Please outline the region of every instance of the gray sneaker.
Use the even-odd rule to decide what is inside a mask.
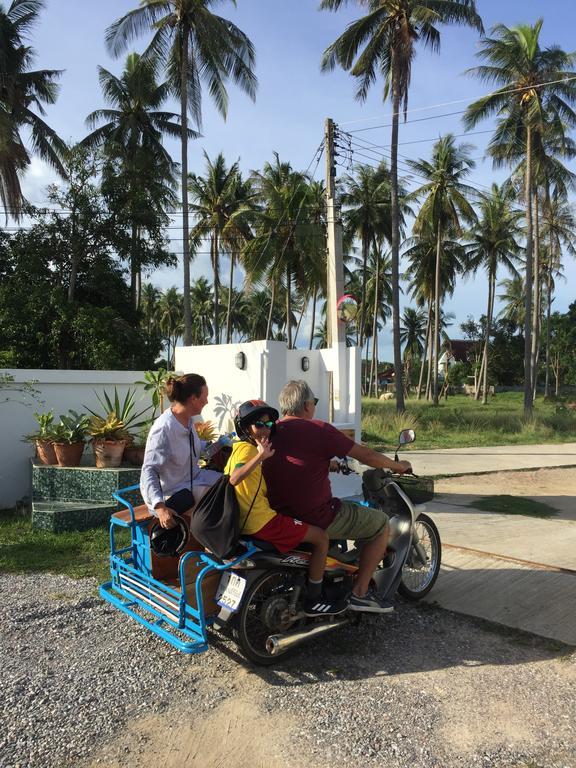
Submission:
[[[394,611],[394,606],[390,601],[380,598],[372,587],[367,592],[363,597],[359,597],[353,593],[351,594],[349,608],[354,611],[374,613],[390,613]]]

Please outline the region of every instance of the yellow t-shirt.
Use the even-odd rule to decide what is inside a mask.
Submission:
[[[240,517],[241,533],[254,534],[263,528],[276,514],[268,504],[266,483],[262,473],[261,465],[257,465],[242,482],[235,486],[235,490],[240,510]],[[244,465],[258,453],[256,447],[245,441],[235,442],[225,469],[225,474],[231,475],[236,467]],[[245,525],[243,525],[245,519],[248,514]],[[249,508],[253,507],[248,515]]]

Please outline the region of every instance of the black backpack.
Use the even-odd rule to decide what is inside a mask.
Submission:
[[[239,538],[239,508],[234,488],[230,483],[228,475],[223,475],[206,493],[193,511],[190,528],[192,536],[202,545],[220,558],[224,558],[234,552],[237,546]]]

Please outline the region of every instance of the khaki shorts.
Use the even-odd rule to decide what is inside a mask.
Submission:
[[[341,539],[361,541],[369,541],[375,538],[383,532],[388,524],[388,516],[382,510],[365,506],[355,502],[341,500],[341,506],[334,519],[326,531],[330,539]]]

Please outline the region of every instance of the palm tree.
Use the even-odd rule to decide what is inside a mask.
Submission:
[[[159,303],[161,295],[160,291],[150,283],[145,283],[142,289],[140,308],[142,315],[142,322],[147,334],[150,335],[154,330],[158,329],[159,319]]]
[[[553,195],[544,209],[542,224],[542,235],[548,246],[548,259],[545,264],[546,294],[546,358],[545,397],[549,396],[550,364],[550,352],[551,308],[553,299],[554,277],[561,267],[561,255],[563,248],[571,257],[576,257],[576,219],[572,209],[563,194],[558,193]]]
[[[31,153],[26,148],[20,134],[21,128],[27,128],[30,134],[33,151],[65,178],[65,172],[62,162],[67,150],[66,145],[42,119],[45,114],[44,105],[55,104],[59,88],[55,81],[62,74],[62,70],[29,70],[36,54],[33,48],[24,42],[44,6],[44,0],[12,0],[8,9],[0,5],[0,198],[7,214],[18,220],[21,216],[24,202],[19,178],[31,164]]]
[[[411,307],[407,307],[404,311],[401,328],[401,341],[404,346],[403,356],[405,365],[405,392],[408,393],[410,385],[410,376],[412,364],[415,358],[422,360],[422,369],[424,365],[423,356],[428,333],[426,313],[421,309],[415,309]]]
[[[503,293],[499,294],[498,298],[503,304],[499,317],[509,321],[516,330],[521,331],[525,328],[525,314],[526,310],[525,295],[526,290],[525,285],[525,281],[520,274],[514,277],[505,279],[498,283],[498,287],[503,288]]]
[[[202,122],[202,83],[206,85],[218,111],[226,118],[228,107],[226,83],[230,78],[254,100],[257,83],[253,70],[255,61],[254,49],[249,39],[235,24],[211,12],[212,0],[141,0],[140,7],[129,12],[112,24],[105,34],[109,50],[116,56],[125,51],[128,43],[138,36],[153,31],[153,37],[144,56],[157,55],[166,65],[171,90],[180,101],[181,139],[181,179],[183,236],[184,344],[189,346],[192,336],[192,327],[190,303],[190,260],[188,222],[188,113],[200,129]]]
[[[471,104],[465,114],[464,123],[469,130],[482,120],[497,114],[497,127],[489,148],[494,157],[495,164],[502,163],[507,154],[504,148],[516,143],[525,146],[525,187],[524,200],[526,208],[526,250],[525,305],[524,410],[526,417],[531,417],[533,404],[533,390],[532,371],[533,357],[531,328],[533,299],[533,226],[532,207],[533,185],[533,147],[536,139],[544,134],[546,123],[558,121],[572,127],[576,124],[576,115],[570,106],[576,101],[576,84],[570,79],[576,76],[570,69],[575,59],[574,54],[567,54],[558,47],[541,48],[540,37],[543,21],[539,19],[534,26],[522,25],[510,28],[500,24],[491,29],[491,37],[485,38],[477,55],[488,63],[470,70],[484,82],[499,86],[495,91]]]
[[[210,320],[214,306],[214,295],[212,291],[212,287],[205,277],[200,277],[190,285],[190,307],[192,311],[192,344],[196,345],[205,344],[210,344],[214,330]]]
[[[481,196],[479,218],[474,224],[469,235],[470,242],[467,248],[467,255],[470,261],[470,269],[485,268],[488,279],[488,298],[483,356],[481,367],[483,374],[483,404],[487,404],[487,396],[489,342],[492,325],[497,274],[499,268],[504,267],[513,275],[517,274],[515,265],[520,250],[517,240],[522,234],[519,224],[522,213],[514,209],[512,190],[500,188],[497,184],[493,184],[490,193]],[[478,399],[481,386],[477,386],[476,399]]]
[[[127,57],[123,73],[120,78],[102,67],[98,68],[100,83],[105,99],[112,107],[93,111],[86,119],[87,126],[94,129],[80,144],[92,149],[104,146],[108,162],[104,171],[105,180],[122,190],[131,230],[130,264],[131,268],[131,293],[134,306],[138,306],[137,280],[141,270],[138,255],[141,230],[147,229],[156,219],[150,216],[151,211],[159,208],[161,212],[175,205],[176,199],[174,194],[176,167],[162,143],[163,136],[179,137],[181,133],[179,115],[161,109],[170,94],[168,82],[158,84],[156,79],[157,61],[132,53]],[[189,139],[198,135],[189,129]]]
[[[408,161],[412,169],[427,181],[412,194],[413,199],[424,199],[414,223],[414,231],[418,234],[433,230],[436,236],[436,254],[434,292],[434,345],[433,394],[434,405],[438,405],[438,364],[440,344],[441,260],[444,237],[449,231],[458,237],[461,233],[461,220],[471,223],[477,218],[466,196],[473,196],[476,190],[466,185],[463,181],[475,164],[470,157],[471,146],[466,144],[456,145],[453,135],[449,134],[440,139],[434,146],[431,161],[422,160]]]
[[[407,270],[403,277],[409,280],[408,290],[420,307],[426,306],[428,314],[424,357],[418,384],[417,399],[421,398],[424,371],[428,361],[427,374],[426,393],[430,393],[434,345],[433,346],[434,303],[437,245],[437,237],[430,224],[425,229],[404,242],[404,256],[408,262]],[[457,277],[466,271],[467,264],[464,246],[453,237],[453,233],[447,232],[443,240],[440,273],[441,296],[453,296],[457,283]]]
[[[381,162],[377,169],[367,165],[356,165],[353,176],[348,175],[342,178],[340,200],[343,210],[343,220],[344,228],[349,236],[355,236],[360,240],[362,257],[360,312],[359,325],[359,346],[363,349],[365,334],[367,267],[369,254],[374,245],[375,238],[383,236],[390,242],[391,238],[390,193],[390,175],[385,162]]]
[[[440,46],[440,35],[436,24],[457,24],[468,25],[483,33],[482,21],[476,11],[475,0],[355,0],[358,4],[367,8],[367,14],[351,24],[346,30],[323,54],[322,70],[332,70],[337,63],[360,80],[355,97],[363,102],[379,73],[384,79],[384,101],[390,96],[392,103],[391,166],[391,251],[393,294],[393,335],[397,409],[399,413],[405,411],[402,381],[402,366],[400,337],[399,280],[400,210],[398,180],[398,137],[400,111],[406,116],[412,64],[417,42],[421,41],[425,47],[438,51]],[[320,8],[336,11],[349,0],[321,0]]]
[[[188,187],[191,198],[190,210],[194,214],[196,221],[191,231],[191,238],[196,240],[210,237],[210,252],[214,279],[213,284],[214,296],[213,319],[215,343],[220,343],[220,303],[219,299],[220,283],[220,253],[225,240],[224,233],[227,227],[230,234],[233,220],[243,213],[243,209],[238,199],[239,169],[237,161],[228,169],[223,153],[219,153],[213,163],[204,151],[206,169],[204,177],[193,174],[189,174]]]
[[[167,360],[169,368],[173,371],[174,365],[175,349],[178,338],[182,335],[183,327],[183,305],[182,296],[175,287],[173,287],[163,292],[160,299],[158,308],[159,316],[159,327],[163,334],[166,342]]]
[[[274,163],[266,162],[262,171],[253,173],[253,181],[261,207],[255,214],[255,237],[248,242],[243,250],[242,257],[249,285],[265,281],[271,288],[270,308],[266,338],[270,338],[273,311],[277,295],[283,290],[285,298],[286,335],[289,349],[293,346],[292,327],[294,322],[292,304],[294,288],[305,284],[305,275],[303,267],[307,260],[310,248],[317,248],[320,241],[316,227],[310,227],[307,218],[310,201],[309,178],[304,174],[293,170],[290,164],[280,160],[276,152]]]

